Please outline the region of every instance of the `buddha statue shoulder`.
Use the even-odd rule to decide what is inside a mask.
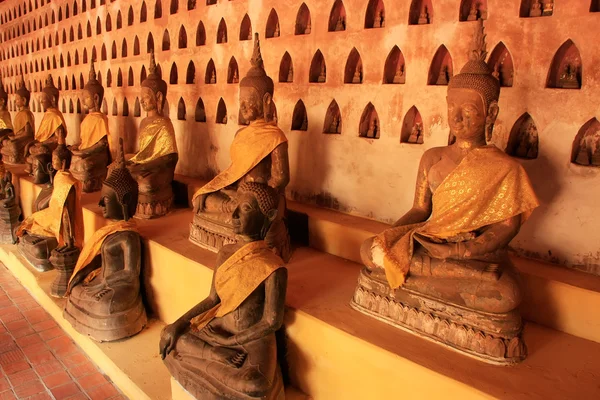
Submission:
[[[11,117],[10,113],[7,108],[8,106],[8,94],[5,90],[4,85],[0,75],[0,140],[13,132],[13,126]]]
[[[141,242],[136,223],[131,218],[136,209],[138,196],[138,184],[126,168],[121,138],[116,162],[111,165],[109,175],[103,183],[101,190],[100,206],[104,217],[110,220],[107,225],[97,230],[85,244],[68,283],[67,298],[64,314],[76,330],[98,341],[113,341],[132,336],[140,332],[147,323],[147,316],[143,305],[140,287],[141,253]]]
[[[63,170],[57,172],[54,178],[52,194],[50,198],[48,207],[34,213],[23,221],[16,232],[19,239],[18,247],[21,252],[32,265],[41,272],[45,272],[54,268],[50,260],[51,252],[56,249],[69,250],[80,247],[83,241],[83,217],[80,203],[81,185],[68,171]]]
[[[41,100],[42,107],[45,110],[43,118],[32,142],[28,143],[25,149],[26,154],[28,155],[26,172],[31,172],[31,168],[34,158],[42,154],[51,154],[58,145],[58,133],[63,134],[66,139],[67,133],[66,125],[62,114],[58,109],[59,93],[58,89],[54,86],[53,80],[50,74],[46,81],[46,86],[42,89]]]
[[[287,282],[287,272],[283,260],[272,251],[264,240],[270,224],[277,219],[279,194],[266,184],[255,182],[243,182],[237,187],[238,203],[232,214],[234,230],[241,237],[237,243],[223,246],[217,256],[217,263],[209,296],[162,331],[159,351],[167,367],[176,380],[197,399],[276,399],[283,394],[283,386],[277,356],[277,347],[275,333],[282,326],[284,313]]]
[[[73,175],[82,182],[82,191],[88,193],[100,190],[107,173],[107,168],[110,163],[111,154],[110,149],[110,137],[107,116],[100,111],[105,89],[97,79],[93,60],[90,65],[89,80],[83,90],[83,105],[89,112],[82,122],[80,132],[80,143],[70,147],[73,155],[70,169]]]
[[[491,362],[508,364],[519,361],[527,354],[520,337],[522,325],[518,309],[521,298],[518,276],[507,255],[507,247],[538,202],[525,170],[519,163],[494,146],[485,144],[498,114],[499,83],[485,62],[485,38],[482,20],[479,20],[469,61],[458,74],[450,80],[447,97],[449,126],[457,141],[452,145],[430,149],[424,153],[419,166],[413,207],[390,228],[365,242],[361,249],[361,256],[366,268],[362,271],[352,304],[358,310],[428,336],[452,347]],[[393,298],[417,314],[410,322],[391,310],[385,315],[368,304],[371,295],[382,301]],[[472,327],[471,332],[482,333],[474,339],[465,337],[457,326]],[[436,319],[426,319],[427,314],[437,316],[449,324],[444,329],[434,326]],[[440,306],[436,309],[426,299],[434,299]],[[445,314],[438,311],[443,308],[450,310]]]
[[[151,52],[151,57],[148,76],[142,83],[141,105],[147,113],[147,117],[140,123],[139,142],[139,150],[127,163],[127,167],[139,185],[140,190],[136,218],[156,218],[167,214],[173,206],[173,195],[172,184],[175,169],[178,159],[178,153],[174,129],[170,119],[162,114],[167,94],[167,83],[158,75],[153,52]]]
[[[231,165],[196,192],[193,197],[194,215],[190,239],[201,246],[216,251],[224,244],[236,242],[231,229],[231,213],[237,206],[237,186],[245,182],[255,182],[267,185],[274,189],[280,196],[278,219],[273,224],[266,238],[267,243],[276,249],[279,255],[287,261],[290,255],[288,233],[284,222],[285,212],[285,189],[290,180],[287,137],[270,119],[274,89],[273,80],[265,73],[258,35],[256,34],[250,70],[240,83],[240,116],[250,124],[236,133],[230,149]]]
[[[26,87],[22,77],[20,85],[16,92],[15,101],[18,111],[14,119],[14,125],[12,133],[0,139],[2,143],[2,147],[1,151],[3,159],[7,164],[22,164],[25,160],[25,147],[34,140],[35,120],[33,113],[29,109],[30,98],[31,96],[30,92]]]

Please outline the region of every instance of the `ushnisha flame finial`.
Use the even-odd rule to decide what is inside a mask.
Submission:
[[[264,65],[261,53],[260,46],[259,34],[255,32],[255,36],[253,54],[251,60],[251,66],[256,67],[264,70]]]
[[[89,78],[90,81],[94,81],[97,80],[97,76],[94,65],[94,59],[91,59],[90,65]]]
[[[477,25],[474,33],[473,38],[472,48],[469,55],[470,60],[477,61],[485,61],[487,56],[486,41],[486,37],[483,19],[479,18],[477,21]]]
[[[155,74],[157,68],[155,60],[154,49],[151,49],[150,55],[149,74]]]

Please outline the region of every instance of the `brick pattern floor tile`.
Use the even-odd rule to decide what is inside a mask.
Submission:
[[[113,400],[126,399],[112,383],[108,377],[102,374],[82,351],[12,275],[4,265],[0,264],[0,400],[61,400],[66,399],[79,400]]]

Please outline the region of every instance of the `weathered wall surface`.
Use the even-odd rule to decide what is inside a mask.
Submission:
[[[408,25],[410,2],[385,1],[385,28],[363,29],[369,0],[344,0],[347,30],[339,32],[327,32],[333,1],[306,0],[312,22],[310,35],[294,35],[300,0],[218,0],[215,6],[200,0],[188,12],[188,1],[180,0],[177,13],[170,15],[171,0],[162,0],[162,17],[155,18],[155,0],[145,1],[147,22],[140,22],[143,1],[95,2],[86,0],[86,12],[82,12],[82,0],[33,1],[33,11],[29,11],[29,0],[0,3],[2,70],[5,85],[14,93],[20,69],[28,66],[25,80],[33,89],[37,80],[38,92],[32,95],[36,102],[48,71],[34,66],[57,58],[57,68],[49,69],[55,82],[69,80],[69,90],[63,90],[70,143],[78,141],[78,125],[84,114],[77,114],[81,74],[86,82],[90,65],[82,63],[84,49],[88,58],[97,53],[96,67],[106,88],[109,69],[113,80],[105,95],[113,141],[119,136],[126,137],[130,152],[135,149],[137,127],[142,117],[134,117],[142,68],[148,64],[147,39],[152,34],[157,60],[168,83],[175,64],[177,69],[176,84],[169,84],[168,110],[176,128],[180,157],[178,172],[190,176],[209,177],[229,164],[228,148],[237,129],[238,85],[226,81],[231,56],[238,62],[240,78],[248,70],[253,41],[239,41],[243,16],[248,13],[254,33],[259,31],[267,73],[276,81],[275,100],[279,124],[289,137],[292,179],[288,193],[289,197],[384,221],[394,221],[411,206],[418,161],[427,148],[448,144],[448,130],[445,101],[446,86],[427,86],[430,64],[438,48],[443,44],[451,54],[455,74],[466,61],[474,22],[458,22],[460,0],[432,0],[432,25]],[[571,164],[572,143],[580,128],[589,120],[600,115],[600,55],[597,38],[600,34],[600,13],[590,13],[590,0],[557,1],[552,17],[519,18],[521,0],[488,0],[486,28],[489,53],[502,40],[514,63],[514,87],[502,87],[499,118],[494,131],[494,142],[504,149],[514,123],[527,111],[535,122],[539,137],[539,154],[536,160],[523,160],[542,203],[511,245],[527,255],[599,273],[600,251],[596,229],[600,222],[596,199],[600,196],[599,169]],[[555,52],[570,38],[581,54],[583,76],[581,90],[546,89],[546,81]],[[406,83],[401,85],[382,84],[386,58],[395,45],[401,49],[406,63]],[[404,115],[415,105],[423,118],[424,144],[399,143]],[[370,101],[375,107],[380,121],[380,139],[358,137],[361,114]],[[352,48],[358,49],[363,67],[363,84],[344,84],[344,68]],[[342,135],[322,134],[327,108],[334,98],[341,109]],[[325,83],[308,83],[311,60],[318,49],[324,56],[327,74]],[[291,131],[293,109],[300,98],[307,108],[308,131]],[[279,67],[285,51],[291,56],[294,74],[293,83],[278,83]],[[278,13],[281,37],[265,39],[268,16],[273,8]],[[204,84],[207,65],[212,58],[216,67],[216,84]],[[227,25],[228,43],[217,44],[217,29],[222,18]],[[216,123],[218,102],[222,98],[227,108],[227,124]],[[195,108],[199,98],[203,100],[207,122],[195,122]],[[201,21],[207,38],[204,45],[196,46],[197,27]],[[186,84],[186,72],[191,61],[195,67],[195,83]],[[38,40],[51,38],[54,46],[32,51]],[[188,47],[177,48],[182,25]],[[63,29],[68,37],[72,26],[76,40],[62,43]],[[170,40],[170,50],[161,50],[166,29]],[[18,8],[27,6],[28,12],[18,18]],[[53,12],[57,23],[45,25],[46,14],[51,22]],[[117,87],[119,69],[122,75],[123,86]],[[116,28],[119,10],[123,27]],[[130,111],[123,117],[125,98]],[[106,60],[102,60],[102,45],[106,46]],[[109,15],[112,27],[107,33],[106,24]],[[69,113],[69,100],[75,104],[73,113]],[[32,30],[34,20],[44,24]],[[60,55],[65,59],[65,67],[60,68]],[[131,67],[134,82],[127,81]],[[36,103],[38,124],[42,115]],[[126,40],[127,57],[121,53]],[[138,39],[140,55],[134,55]],[[130,6],[134,17],[129,27]],[[71,89],[74,76],[78,90]],[[88,20],[93,31],[87,36]],[[83,39],[77,39],[80,24]],[[29,52],[19,50],[29,43]],[[117,57],[112,59],[113,42]],[[78,51],[79,65],[73,62]],[[73,16],[74,2],[79,12]],[[17,16],[9,20],[9,10]],[[68,68],[67,56],[73,60]]]

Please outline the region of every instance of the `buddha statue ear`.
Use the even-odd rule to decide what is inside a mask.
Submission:
[[[487,112],[486,121],[486,141],[491,143],[494,124],[498,116],[499,110],[498,102],[495,100],[489,104]]]
[[[157,110],[159,114],[163,112],[164,102],[164,96],[162,92],[158,91],[156,94],[156,99],[157,105],[156,103]]]
[[[261,238],[265,238],[266,237],[273,222],[276,218],[278,213],[278,209],[272,209],[266,214],[261,232]]]
[[[271,116],[271,111],[272,95],[268,92],[264,94],[262,101],[263,110],[263,114],[265,121],[269,121]]]

